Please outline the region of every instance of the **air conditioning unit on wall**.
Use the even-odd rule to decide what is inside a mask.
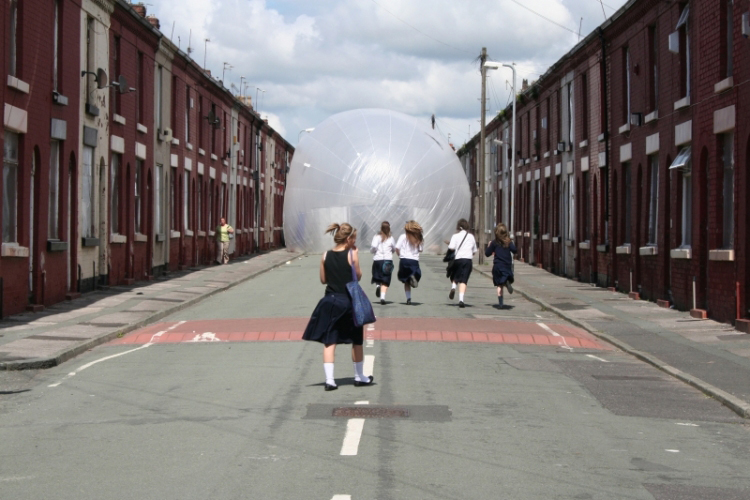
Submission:
[[[164,128],[164,129],[159,130],[158,136],[159,140],[166,142],[171,142],[173,138],[173,133],[172,129],[168,128]]]

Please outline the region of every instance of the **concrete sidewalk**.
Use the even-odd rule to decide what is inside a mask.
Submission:
[[[166,277],[150,282],[140,282],[132,286],[113,286],[104,291],[91,292],[74,301],[57,304],[40,313],[24,313],[0,320],[0,370],[38,369],[55,366],[95,346],[153,322],[301,256],[302,254],[281,249],[266,253],[237,259],[224,266],[201,267],[194,271],[172,272]]]
[[[514,290],[576,325],[695,387],[720,401],[745,418],[750,418],[750,335],[739,332],[730,325],[708,320],[693,319],[689,313],[660,307],[651,302],[629,299],[627,295],[560,277],[529,265],[516,263]],[[492,275],[490,265],[477,266],[481,272]]]

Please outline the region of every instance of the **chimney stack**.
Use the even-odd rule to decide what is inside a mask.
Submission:
[[[151,25],[155,28],[160,30],[160,23],[158,18],[152,15],[150,16],[146,16],[146,18]]]
[[[139,3],[137,4],[133,4],[132,7],[135,11],[137,13],[142,17],[146,18],[146,11],[147,11],[146,7],[143,3]]]

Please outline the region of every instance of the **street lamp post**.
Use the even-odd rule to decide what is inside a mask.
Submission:
[[[240,95],[240,100],[242,100],[243,94],[243,81],[245,78],[246,77],[242,76],[240,78],[240,89],[239,87]],[[244,104],[244,101],[243,102]]]
[[[255,109],[259,116],[260,114],[258,102],[258,92],[261,91],[259,92],[265,93],[265,90],[260,88],[256,86],[256,94]]]
[[[304,133],[310,133],[316,129],[313,127],[309,128],[307,128],[300,131],[298,135],[298,143],[300,142],[301,136]]]
[[[513,74],[512,85],[512,137],[510,146],[511,148],[511,175],[510,184],[511,190],[510,213],[510,225],[509,229],[511,237],[515,237],[514,228],[515,188],[517,182],[515,178],[516,132],[516,72],[515,63],[506,64],[490,61],[486,61],[483,66],[489,69],[499,69],[501,66],[511,68]]]
[[[231,72],[231,69],[233,69],[233,66],[227,62],[224,62],[223,64],[222,77],[222,85],[225,86],[224,84],[225,76],[225,72],[228,68]]]

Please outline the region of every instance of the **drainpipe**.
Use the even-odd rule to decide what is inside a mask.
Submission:
[[[602,90],[604,94],[604,125],[605,153],[606,167],[603,173],[605,177],[603,184],[604,186],[604,214],[607,236],[606,243],[609,243],[611,238],[615,235],[609,235],[610,224],[609,215],[610,211],[609,204],[609,182],[610,160],[610,145],[609,122],[608,93],[607,58],[607,53],[606,42],[603,29],[599,26],[598,31],[601,44],[601,50],[602,56],[601,60],[602,70]],[[616,246],[612,245],[613,254]]]

